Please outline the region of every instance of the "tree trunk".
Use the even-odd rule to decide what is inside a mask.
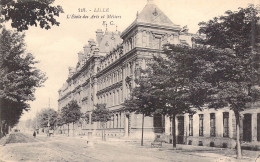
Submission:
[[[3,135],[3,128],[2,119],[0,119],[0,139]]]
[[[176,129],[175,131],[176,126],[174,125],[176,125],[175,118],[176,114],[173,114],[172,117],[172,132],[173,142],[172,140],[173,144],[173,148],[176,148]]]
[[[142,133],[141,142],[141,146],[143,146],[143,141],[144,127],[144,114],[141,115],[143,115],[142,118]]]
[[[105,122],[103,122],[103,130],[104,134],[103,132],[104,137],[103,140],[106,141],[106,133],[105,126]]]
[[[68,137],[69,135],[69,122],[68,124]]]
[[[73,123],[73,137],[74,135],[74,121]]]
[[[2,117],[1,112],[2,114],[2,108],[1,109],[0,107],[0,139],[3,135],[3,128],[2,121]],[[0,103],[1,106],[2,107],[1,103]],[[1,100],[0,101],[1,102]]]
[[[2,117],[2,113],[3,105],[3,101],[4,100],[0,99],[0,139],[3,135],[3,125],[2,120],[3,122]]]
[[[239,112],[235,112],[234,110],[236,121],[236,147],[237,159],[241,159],[242,157],[242,153],[240,139],[240,116]]]

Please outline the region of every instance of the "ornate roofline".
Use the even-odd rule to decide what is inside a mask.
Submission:
[[[123,31],[120,37],[123,39],[133,30],[137,27],[139,26],[144,27],[148,27],[152,28],[161,29],[173,31],[175,31],[179,32],[181,29],[180,25],[172,26],[162,25],[150,23],[138,22],[135,20],[132,24]]]

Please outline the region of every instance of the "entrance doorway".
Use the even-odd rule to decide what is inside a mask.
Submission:
[[[244,114],[243,127],[243,140],[249,142],[253,141],[252,140],[252,114]]]
[[[180,144],[184,144],[184,116],[179,116],[177,117],[178,121],[178,128],[177,143]]]
[[[165,127],[165,123],[164,116],[160,114],[155,114],[153,118],[153,121],[154,133],[164,133]]]

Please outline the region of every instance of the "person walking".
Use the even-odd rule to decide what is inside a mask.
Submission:
[[[35,130],[33,134],[34,138],[36,138],[36,134]]]

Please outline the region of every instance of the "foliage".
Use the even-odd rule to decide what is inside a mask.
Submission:
[[[49,125],[50,127],[54,127],[55,126],[57,121],[57,117],[58,115],[56,111],[50,108],[46,109],[43,109],[38,115],[37,113],[37,117],[36,117],[40,127],[43,128],[48,127],[48,126],[48,122],[50,125]]]
[[[0,23],[11,21],[11,26],[19,31],[28,30],[28,26],[38,26],[38,25],[42,28],[46,29],[50,29],[52,24],[53,25],[57,25],[58,27],[59,23],[54,17],[58,17],[60,13],[63,13],[63,10],[61,6],[53,6],[54,0],[40,0],[42,1],[36,0],[1,0],[0,5],[1,16],[0,19]]]
[[[222,53],[217,55],[214,54],[207,56],[212,58],[212,63],[214,70],[212,74],[208,77],[206,81],[212,84],[215,90],[215,99],[210,103],[210,107],[219,108],[229,105],[231,109],[237,113],[246,109],[248,104],[257,101],[259,98],[259,88],[257,88],[260,83],[260,64],[259,44],[260,42],[259,37],[256,36],[260,34],[259,18],[257,15],[257,10],[252,5],[244,9],[242,8],[237,12],[227,11],[225,16],[220,16],[219,18],[215,18],[206,23],[204,22],[200,23],[200,28],[199,32],[205,34],[206,38],[204,39],[199,39],[198,42],[204,44],[213,46],[217,48],[226,48],[230,49],[229,52]]]
[[[134,81],[137,83],[137,87],[136,87],[132,90],[130,99],[125,100],[124,105],[123,103],[124,109],[124,110],[130,112],[134,112],[137,114],[144,114],[145,116],[149,116],[155,112],[156,102],[153,101],[155,101],[155,97],[151,92],[152,86],[147,75],[146,74],[150,73],[149,69],[145,70],[140,69],[141,74],[145,74],[141,76],[140,77],[140,78]]]
[[[16,32],[9,31],[3,28],[1,32],[0,43],[1,44],[0,49],[0,121],[1,125],[3,120],[10,126],[14,126],[18,121],[24,109],[29,111],[30,105],[26,102],[35,100],[34,93],[36,88],[41,87],[43,83],[46,79],[44,74],[38,69],[34,65],[38,62],[34,60],[33,54],[26,54],[25,52],[24,35],[21,35]]]
[[[133,92],[134,97],[125,103],[129,107],[131,111],[135,111],[148,114],[157,113],[167,115],[175,119],[176,114],[189,113],[194,113],[193,109],[196,108],[200,109],[206,101],[206,97],[210,91],[210,85],[203,81],[203,76],[206,76],[208,72],[205,67],[208,63],[202,58],[197,58],[197,54],[203,52],[203,49],[199,49],[195,50],[187,46],[175,45],[167,44],[165,46],[163,55],[159,55],[155,56],[153,62],[149,65],[149,69],[142,73],[145,79],[146,80],[141,80],[139,87],[135,88]],[[173,130],[173,146],[176,147],[175,126],[175,120],[172,120]]]
[[[92,121],[95,122],[102,122],[104,123],[110,120],[111,118],[111,114],[109,110],[107,109],[105,104],[97,104],[96,107],[96,109],[94,109],[91,115],[92,115]]]
[[[207,39],[197,39],[197,43],[207,45],[215,46],[215,47],[224,49],[225,48],[233,49],[237,55],[242,53],[242,55],[251,51],[252,47],[255,48],[257,44],[260,40],[259,33],[260,35],[259,24],[258,26],[259,19],[257,9],[252,5],[248,6],[250,7],[244,8],[239,8],[239,11],[235,12],[231,11],[226,11],[224,16],[215,17],[207,22],[200,22],[199,25],[200,26],[199,33],[205,35]]]
[[[88,124],[89,122],[89,113],[83,113],[81,117],[82,119],[83,120],[87,122]]]
[[[254,6],[250,6],[244,9],[242,8],[237,12],[227,11],[225,16],[221,16],[205,23],[205,22],[200,23],[200,28],[199,32],[205,35],[205,39],[196,39],[197,43],[213,46],[217,48],[228,48],[230,52],[225,52],[217,54],[207,54],[212,59],[211,64],[213,68],[211,75],[203,79],[207,82],[211,84],[214,91],[214,93],[209,101],[209,107],[218,108],[222,108],[228,105],[232,111],[233,110],[236,118],[237,138],[237,158],[242,158],[239,135],[240,125],[240,112],[246,109],[250,108],[250,104],[259,100],[260,98],[260,59],[259,46],[260,40],[259,36],[260,32],[259,18],[257,15],[257,10]]]
[[[78,101],[73,100],[69,102],[66,106],[62,108],[61,113],[62,118],[65,124],[73,123],[77,122],[80,118],[81,117],[81,113],[80,109],[81,109],[77,102]]]
[[[59,126],[63,126],[61,125],[65,124],[63,119],[61,113],[58,113],[56,121],[56,125]]]
[[[156,103],[158,103],[156,107],[160,107],[160,112],[166,115],[172,116],[173,115],[185,113],[193,113],[191,107],[201,109],[205,102],[205,97],[211,92],[207,90],[211,87],[207,83],[202,80],[203,76],[207,76],[208,70],[207,72],[208,67],[205,67],[207,63],[203,58],[198,58],[197,55],[201,52],[203,52],[203,49],[199,49],[195,50],[187,46],[176,45],[166,44],[165,47],[163,56],[159,55],[154,57],[154,62],[150,65],[152,73],[149,76],[149,80],[151,83],[152,87],[150,90],[157,99]]]

